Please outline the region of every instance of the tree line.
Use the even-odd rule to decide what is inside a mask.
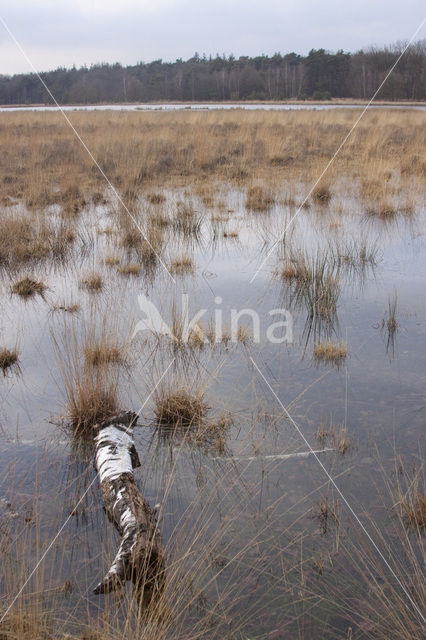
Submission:
[[[370,99],[405,47],[403,42],[388,47],[372,48],[351,53],[340,50],[334,53],[321,49],[312,49],[306,57],[295,53],[267,55],[253,57],[243,56],[237,58],[232,55],[201,56],[197,53],[186,61],[178,59],[174,62],[164,62],[160,59],[147,63],[141,62],[130,66],[103,63],[81,68],[60,68],[40,74],[58,102],[64,104],[82,104],[169,101],[213,101],[313,99],[320,100],[339,98]],[[426,39],[410,45],[378,94],[377,100],[414,100],[421,101],[426,99]],[[0,104],[28,104],[51,103],[52,100],[35,73],[10,75],[0,75]]]

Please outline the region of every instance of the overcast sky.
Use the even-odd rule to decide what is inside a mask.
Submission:
[[[382,45],[409,39],[425,16],[424,1],[412,0],[154,0],[0,0],[0,15],[25,50],[37,70],[46,70],[64,66],[68,67],[105,61],[133,64],[139,61],[187,59],[196,51],[200,54],[232,53],[236,56],[295,52],[305,54],[312,48],[353,51],[373,45]],[[31,69],[0,21],[0,73],[11,74]],[[416,39],[426,38],[424,25]]]

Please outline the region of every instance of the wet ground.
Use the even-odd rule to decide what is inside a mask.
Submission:
[[[365,526],[371,528],[370,517],[386,533],[390,516],[383,503],[383,473],[391,474],[398,454],[411,469],[420,466],[425,422],[425,369],[426,299],[424,295],[426,231],[424,210],[418,205],[412,214],[397,213],[386,221],[368,217],[359,202],[335,193],[330,203],[301,210],[281,238],[297,207],[278,200],[266,211],[255,213],[246,209],[244,191],[222,189],[220,210],[205,205],[199,196],[168,190],[163,210],[173,217],[179,199],[190,200],[199,223],[189,234],[166,226],[161,256],[166,266],[184,253],[194,261],[194,272],[171,277],[159,263],[135,276],[124,276],[102,262],[111,253],[126,259],[126,250],[116,248],[114,235],[99,232],[116,224],[109,205],[85,210],[79,222],[80,234],[65,262],[33,270],[49,286],[45,296],[24,300],[9,293],[11,274],[1,277],[2,341],[19,346],[19,366],[0,376],[1,523],[7,534],[7,559],[20,565],[20,575],[33,566],[67,517],[67,524],[27,589],[53,601],[65,628],[78,629],[78,619],[102,616],[106,598],[91,595],[91,590],[105,570],[117,542],[111,525],[106,522],[90,456],[76,447],[66,422],[65,392],[58,353],[72,331],[77,337],[107,315],[129,349],[120,382],[121,406],[138,411],[171,362],[164,384],[204,390],[211,420],[228,416],[223,442],[170,437],[155,428],[154,394],[144,407],[134,436],[142,464],[135,477],[150,504],[160,503],[163,538],[171,559],[182,556],[185,548],[194,551],[181,561],[193,594],[185,614],[177,620],[178,636],[196,625],[210,625],[205,637],[280,638],[291,629],[294,637],[337,637],[351,625],[326,598],[309,601],[310,594],[321,592],[322,571],[315,569],[315,557],[328,557],[325,570],[338,585],[340,565],[329,560],[337,551],[338,532],[360,529],[314,456],[283,458],[287,454],[329,449],[317,455]],[[240,315],[243,337],[214,345],[176,347],[170,338],[134,330],[144,315],[137,297],[141,295],[154,304],[169,327],[181,312],[183,293],[188,296],[190,316],[205,308],[201,326],[221,323],[223,332],[231,331],[232,310],[252,310]],[[325,257],[335,283],[336,309],[323,318],[311,312],[308,303],[280,273],[289,254]],[[349,355],[338,363],[317,361],[313,353],[316,341],[344,341]],[[339,502],[339,528],[331,516],[325,533],[313,514],[324,494]],[[268,326],[282,318],[268,312],[279,309],[292,324],[292,340],[271,344]],[[78,286],[83,274],[94,269],[102,274],[106,286],[100,294],[90,294]],[[390,332],[386,324],[389,305],[396,303],[397,328]],[[54,307],[81,304],[75,315]],[[348,440],[344,453],[336,451],[342,436]],[[360,247],[367,247],[368,258],[360,259]],[[90,484],[90,488],[81,505],[74,507]],[[2,579],[3,595],[12,590]],[[306,589],[306,600],[294,595]],[[330,435],[317,437],[322,428]],[[340,561],[350,567],[350,557]],[[324,636],[325,618],[330,627]]]

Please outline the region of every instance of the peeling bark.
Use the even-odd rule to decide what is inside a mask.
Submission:
[[[138,416],[131,412],[127,412],[105,422],[97,428],[95,463],[100,479],[101,492],[107,517],[114,524],[121,536],[121,543],[109,571],[93,591],[97,594],[107,593],[120,587],[127,580],[131,580],[139,590],[152,591],[163,569],[163,554],[161,534],[156,522],[155,514],[137,487],[133,474],[133,468],[141,466],[133,439],[133,428]]]

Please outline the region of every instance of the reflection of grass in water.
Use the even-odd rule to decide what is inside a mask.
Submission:
[[[172,222],[173,229],[181,234],[185,237],[190,237],[192,236],[197,237],[201,234],[202,221],[203,219],[200,213],[195,210],[193,204],[188,201],[178,201],[176,211],[173,217]]]
[[[387,312],[382,320],[379,327],[386,337],[386,353],[391,355],[393,358],[395,351],[395,339],[399,324],[397,320],[397,296],[396,293],[393,297],[388,299],[388,305]]]
[[[151,221],[145,221],[135,217],[137,224],[132,220],[128,216],[125,212],[121,211],[117,218],[121,230],[120,239],[121,247],[125,248],[128,252],[129,262],[132,258],[135,264],[140,262],[144,269],[145,273],[154,274],[158,265],[158,258],[162,252],[164,241],[163,229],[158,226]]]
[[[306,320],[303,335],[306,347],[311,337],[315,340],[320,340],[324,334],[328,337],[337,326],[337,304],[340,293],[340,283],[339,272],[331,254],[327,251],[319,251],[312,255],[301,252],[292,253],[286,260],[283,267],[275,272],[281,277],[286,286],[283,290],[283,294],[288,297],[289,310],[306,310]]]
[[[291,294],[291,299],[297,306],[304,305],[310,317],[318,317],[329,320],[336,314],[338,297],[340,292],[338,279],[334,263],[327,251],[315,253],[312,257],[300,252],[290,257],[289,262],[285,265],[281,274],[282,278],[290,282]]]
[[[47,215],[40,213],[36,215],[26,211],[25,213],[17,212],[9,213],[0,217],[0,266],[15,269],[25,265],[31,265],[43,262],[61,260],[67,255],[74,242],[76,235],[71,223],[63,221],[54,225]]]
[[[353,239],[338,243],[332,248],[333,258],[335,260],[337,267],[343,271],[350,269],[361,270],[370,267],[376,267],[378,260],[378,245],[369,241],[363,237],[358,241]]]
[[[389,335],[394,334],[398,327],[397,316],[397,298],[396,294],[393,298],[389,298],[388,303],[388,307],[386,316],[382,320],[381,327],[387,331]]]
[[[362,287],[368,272],[376,266],[378,258],[378,246],[362,237],[358,240],[337,241],[324,249],[318,249],[311,254],[295,249],[289,251],[282,264],[274,272],[284,283],[283,292],[288,298],[290,308],[306,310],[306,320],[303,334],[306,347],[311,337],[317,342],[327,344],[324,338],[330,339],[331,334],[336,331],[338,324],[337,308],[342,282],[348,282],[354,287]],[[327,349],[322,346],[314,357],[337,362],[346,356],[342,354],[333,354],[331,348]]]

